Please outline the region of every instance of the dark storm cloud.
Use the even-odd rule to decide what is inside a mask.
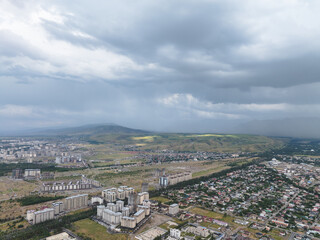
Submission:
[[[0,129],[45,126],[58,126],[102,122],[111,122],[150,130],[191,131],[226,131],[240,123],[257,120],[298,117],[302,114],[307,117],[319,116],[320,110],[319,49],[320,45],[317,40],[320,36],[317,18],[320,5],[315,1],[278,2],[274,0],[266,2],[249,0],[241,1],[188,0],[174,1],[75,1],[35,1],[28,3],[24,1],[2,1],[0,11]]]

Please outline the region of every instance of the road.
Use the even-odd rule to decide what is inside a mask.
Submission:
[[[296,234],[295,232],[291,232],[290,236],[289,236],[288,240],[294,240],[294,238]]]
[[[301,191],[302,190],[298,190],[297,193],[294,194],[292,198],[285,203],[285,205],[284,205],[277,211],[272,214],[270,218],[264,221],[265,225],[266,224],[270,221],[276,216],[277,216],[277,214],[285,209],[289,204],[291,202],[298,196]]]

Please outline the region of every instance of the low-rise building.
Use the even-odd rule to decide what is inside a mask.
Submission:
[[[91,189],[92,187],[93,186],[89,183],[85,183],[81,181],[77,181],[73,182],[71,181],[67,183],[63,182],[44,183],[42,184],[41,189],[42,192],[54,192],[63,191],[76,190]]]

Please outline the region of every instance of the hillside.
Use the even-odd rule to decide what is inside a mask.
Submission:
[[[204,151],[213,152],[237,152],[241,151],[246,152],[262,152],[271,149],[282,147],[284,144],[282,140],[263,136],[239,134],[194,134],[172,133],[154,133],[125,127],[113,124],[97,124],[93,125],[83,125],[85,126],[58,129],[40,130],[27,133],[30,136],[49,136],[53,137],[60,136],[64,136],[81,137],[82,140],[88,141],[88,143],[95,144],[129,145],[134,146],[141,150],[172,150],[186,152]]]
[[[250,135],[210,134],[175,134],[147,134],[127,135],[119,134],[121,135],[113,134],[109,135],[99,134],[90,136],[90,141],[101,144],[108,143],[116,143],[124,145],[134,145],[143,150],[165,150],[163,149],[179,151],[200,151],[223,152],[236,152],[240,151],[249,152],[260,152],[283,146],[283,142],[280,140],[263,136]]]
[[[39,136],[89,136],[101,134],[105,135],[114,134],[144,134],[149,133],[146,131],[129,128],[114,124],[90,124],[92,125],[87,125],[76,127],[64,128],[58,129],[36,130],[31,130],[26,133],[20,135]]]

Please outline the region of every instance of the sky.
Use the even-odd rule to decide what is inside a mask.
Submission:
[[[250,132],[250,123],[256,124],[275,121],[290,119],[317,119],[320,113],[320,1],[314,0],[173,0],[166,0],[72,1],[0,0],[0,132],[26,129],[74,126],[93,123],[112,123],[145,130],[180,132],[229,132],[242,130]]]

